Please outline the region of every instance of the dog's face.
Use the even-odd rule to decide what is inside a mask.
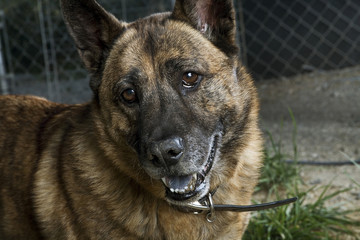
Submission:
[[[63,0],[64,15],[70,31],[74,37],[80,53],[87,67],[93,75],[91,84],[99,109],[100,116],[109,138],[116,146],[125,137],[127,145],[137,153],[137,160],[142,169],[154,180],[162,183],[163,192],[169,202],[180,205],[200,199],[232,174],[238,163],[236,158],[232,158],[242,143],[241,134],[244,129],[250,101],[250,97],[240,75],[240,71],[236,57],[237,51],[234,35],[235,28],[233,11],[231,1],[178,1],[172,14],[159,14],[131,23],[120,23],[98,6],[94,1],[80,1],[71,4]],[[102,19],[94,24],[95,19]],[[122,158],[117,161],[127,161]]]

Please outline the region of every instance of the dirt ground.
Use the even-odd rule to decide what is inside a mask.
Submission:
[[[277,142],[281,140],[283,152],[293,157],[293,123],[288,109],[291,109],[295,118],[297,128],[296,143],[298,151],[298,160],[321,161],[343,161],[360,159],[360,66],[337,71],[319,72],[310,73],[295,77],[261,81],[257,83],[261,104],[261,126],[264,131],[269,131]],[[342,194],[327,203],[331,206],[338,205],[345,209],[360,208],[360,169],[353,165],[339,167],[331,166],[301,166],[301,175],[306,188],[316,187],[309,195],[310,199],[316,199],[322,191],[321,186],[332,183],[331,191],[350,188],[348,192]],[[352,215],[360,221],[360,212]],[[265,142],[269,147],[269,141]]]

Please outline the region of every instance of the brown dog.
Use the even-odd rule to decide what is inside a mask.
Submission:
[[[188,203],[200,201],[214,191],[213,202],[220,204],[249,204],[261,163],[261,140],[257,122],[258,103],[255,89],[251,79],[239,62],[235,34],[234,8],[231,0],[177,0],[172,13],[157,14],[131,23],[120,22],[92,0],[61,0],[65,21],[87,68],[92,75],[91,87],[95,95],[90,103],[79,105],[65,105],[53,103],[36,97],[0,96],[0,239],[240,239],[246,228],[249,218],[249,213],[217,212],[213,223],[208,223],[206,213],[195,215],[190,210]]]

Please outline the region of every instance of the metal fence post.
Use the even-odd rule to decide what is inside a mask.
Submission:
[[[8,94],[9,92],[7,80],[7,75],[5,69],[5,60],[3,56],[2,41],[2,34],[5,30],[5,26],[4,13],[3,11],[0,11],[0,94]]]
[[[59,84],[58,68],[57,64],[56,55],[55,43],[53,35],[53,24],[51,20],[50,11],[50,6],[48,0],[38,0],[38,11],[40,23],[41,36],[45,67],[45,73],[49,96],[55,101],[60,101],[61,99]]]

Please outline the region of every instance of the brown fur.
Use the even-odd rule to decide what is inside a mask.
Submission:
[[[92,0],[62,0],[62,6],[65,20],[87,68],[92,75],[91,86],[95,95],[91,102],[79,105],[67,105],[52,103],[40,98],[20,96],[0,96],[0,239],[240,239],[246,228],[249,218],[249,213],[217,212],[214,223],[207,222],[204,214],[196,215],[181,210],[181,206],[202,196],[207,192],[202,192],[188,200],[178,201],[168,196],[160,179],[167,171],[170,176],[191,174],[206,160],[193,160],[198,156],[206,155],[211,136],[221,121],[221,139],[212,168],[206,181],[211,190],[218,188],[212,200],[219,204],[249,204],[261,163],[261,139],[257,124],[258,104],[255,88],[250,77],[237,59],[234,13],[231,1],[203,0],[177,0],[173,13],[158,14],[132,23],[121,23]],[[168,163],[155,164],[148,151],[155,142],[174,135],[182,137],[186,145],[183,159],[171,167]],[[199,84],[189,90],[181,86],[181,74],[188,71],[195,72],[203,77]],[[126,103],[121,96],[123,89],[136,89],[137,99],[135,103]]]

